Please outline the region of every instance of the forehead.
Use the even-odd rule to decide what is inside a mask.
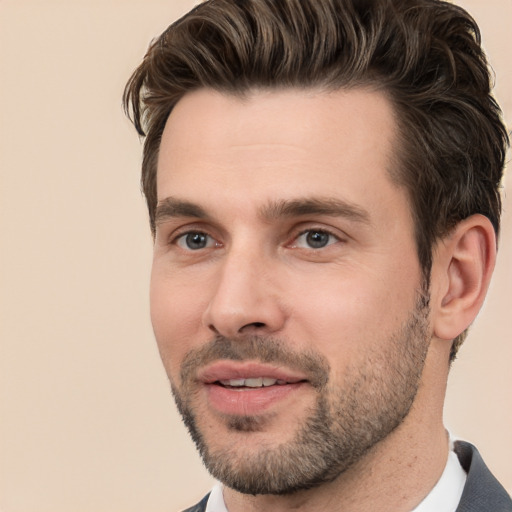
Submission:
[[[193,196],[201,202],[212,201],[215,194],[233,201],[235,195],[247,202],[285,199],[306,196],[347,195],[350,202],[371,201],[373,195],[382,195],[391,187],[397,189],[391,182],[388,171],[396,151],[395,135],[396,127],[392,105],[383,93],[361,89],[341,90],[332,92],[293,89],[252,91],[243,98],[206,89],[202,89],[188,94],[178,102],[169,118],[162,136],[157,173],[157,191],[159,199],[182,194],[188,199]]]

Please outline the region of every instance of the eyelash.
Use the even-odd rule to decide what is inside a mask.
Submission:
[[[337,242],[341,241],[340,237],[335,234],[328,229],[311,227],[306,229],[305,229],[300,232],[294,236],[291,246],[297,248],[297,241],[303,236],[309,234],[316,233],[320,233],[327,236],[331,238],[329,239],[334,239],[334,241],[329,241],[325,246],[315,248],[313,247],[304,248],[309,249],[315,251],[322,249]]]
[[[341,241],[340,237],[333,233],[328,229],[311,227],[303,230],[293,236],[291,243],[287,244],[288,247],[316,251],[323,249],[337,242]],[[171,243],[186,251],[194,252],[204,249],[212,248],[212,246],[208,247],[209,240],[214,242],[213,247],[219,247],[223,245],[215,240],[216,239],[206,231],[200,230],[190,230],[177,234],[171,241]],[[299,247],[298,240],[305,235],[312,234],[314,233],[326,235],[330,238],[325,245],[321,245],[317,247]],[[184,247],[180,244],[180,240],[184,239],[184,245],[188,236],[200,235],[207,239],[205,247],[199,247],[195,249],[188,247]]]
[[[209,247],[198,248],[196,249],[181,247],[180,242],[181,239],[186,240],[187,237],[197,235],[201,235],[214,241],[214,246],[219,247],[221,244],[215,240],[215,238],[205,231],[199,230],[187,230],[189,231],[182,232],[175,236],[171,241],[172,244],[176,245],[182,249],[188,251],[195,252],[193,251],[198,251],[202,249],[208,248]]]

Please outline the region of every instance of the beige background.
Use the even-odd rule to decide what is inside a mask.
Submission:
[[[139,192],[140,144],[121,111],[120,99],[124,83],[141,58],[151,38],[192,5],[191,0],[0,0],[0,163],[1,167],[0,362],[0,510],[4,512],[62,512],[174,511],[201,497],[211,484],[175,412],[149,324],[147,292],[151,247],[144,203]],[[453,432],[476,443],[499,478],[512,491],[512,466],[509,460],[512,450],[512,307],[512,199],[506,198],[500,261],[488,301],[451,375],[445,418]],[[512,113],[512,71],[510,63],[512,0],[462,0],[481,23],[485,44],[497,74],[497,93],[510,124]],[[512,192],[510,178],[507,183],[508,197]]]

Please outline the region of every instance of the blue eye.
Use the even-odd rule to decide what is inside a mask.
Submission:
[[[320,249],[337,242],[338,240],[335,236],[330,233],[326,231],[320,230],[308,230],[298,236],[294,245],[296,247],[314,249]]]
[[[215,240],[207,234],[202,232],[189,232],[182,235],[176,239],[176,244],[182,249],[195,251],[215,246]]]

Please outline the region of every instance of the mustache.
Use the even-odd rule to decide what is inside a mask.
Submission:
[[[180,375],[183,385],[192,384],[196,379],[196,374],[200,368],[220,360],[243,361],[255,360],[259,362],[287,368],[304,374],[311,385],[318,390],[324,389],[329,379],[330,366],[326,358],[320,354],[309,350],[301,352],[290,349],[287,343],[280,339],[268,336],[253,335],[234,340],[221,336],[217,336],[201,347],[190,351],[185,357],[182,363]]]

